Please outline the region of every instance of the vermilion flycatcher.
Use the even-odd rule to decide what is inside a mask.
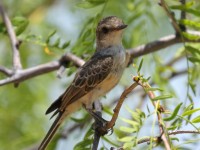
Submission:
[[[92,103],[100,97],[104,95],[114,87],[118,83],[127,64],[128,59],[126,59],[126,55],[125,50],[122,45],[122,39],[123,29],[127,27],[122,20],[114,16],[110,16],[103,19],[99,22],[96,31],[96,51],[89,61],[84,64],[77,72],[73,81],[64,93],[47,109],[46,114],[48,114],[55,111],[53,115],[58,115],[54,122],[44,139],[39,147],[39,150],[44,150],[52,138],[58,128],[65,118],[71,113],[79,109],[83,104],[86,108],[90,108]]]

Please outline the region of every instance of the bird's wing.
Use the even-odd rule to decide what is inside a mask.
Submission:
[[[110,56],[104,56],[94,55],[88,62],[84,64],[76,74],[74,79],[70,86],[67,89],[48,109],[46,113],[47,114],[55,110],[57,110],[54,114],[53,116],[57,114],[57,113],[65,110],[67,106],[74,102],[86,94],[90,91],[106,78],[110,72],[113,64],[113,58]]]

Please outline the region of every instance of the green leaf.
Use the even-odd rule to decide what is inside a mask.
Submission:
[[[200,121],[200,116],[198,116],[191,121],[193,123],[199,123]]]
[[[182,35],[186,38],[190,40],[200,40],[200,36],[198,35],[191,34],[186,32],[182,32]]]
[[[154,88],[150,87],[152,88],[148,88],[144,89],[148,92],[149,91],[163,91],[163,89],[158,88]]]
[[[158,96],[150,100],[153,100],[151,101],[163,100],[174,97],[171,95],[160,95],[162,96]]]
[[[130,120],[128,119],[122,118],[122,122],[123,121],[133,126],[134,127],[139,126],[139,123],[135,121]]]
[[[20,35],[23,31],[24,32],[29,23],[28,21],[23,23],[18,27],[17,27],[16,31],[16,35]]]
[[[133,148],[135,144],[133,143],[135,142],[128,142],[124,144],[123,147],[124,150],[131,150],[132,146]]]
[[[59,47],[60,42],[60,38],[58,38],[52,46],[53,47]]]
[[[120,130],[124,132],[131,133],[132,133],[137,131],[133,128],[127,127],[122,126],[121,128],[120,126]]]
[[[200,29],[200,23],[195,21],[184,19],[180,20],[179,19],[179,23],[183,25],[184,25],[198,29]]]
[[[190,80],[189,82],[190,88],[191,88],[194,95],[196,95],[196,90],[195,92],[196,84],[194,83]]]
[[[97,1],[91,0],[86,0],[88,1],[81,2],[76,5],[78,7],[86,9],[92,8],[100,5],[104,3],[105,3],[106,0],[95,0]]]
[[[200,63],[200,58],[196,57],[189,57],[188,60],[193,63]]]
[[[139,65],[137,72],[140,72],[143,62],[143,58],[142,58]]]
[[[194,10],[196,9],[191,8],[194,3],[194,1],[190,1],[192,2],[187,2],[186,5],[174,5],[169,8],[174,9],[184,11],[192,14],[196,16],[200,16],[200,14],[199,10]]]
[[[89,148],[90,145],[92,144],[92,141],[94,141],[92,139],[85,139],[85,140],[78,143],[74,147],[74,148],[73,148],[74,150],[83,150],[84,149],[84,150],[90,150],[91,148]],[[87,148],[88,147],[88,148]]]
[[[63,49],[67,48],[70,44],[70,41],[65,42],[62,46],[62,50]]]
[[[118,137],[118,141],[123,142],[130,142],[134,140],[136,138],[132,136],[125,136],[127,137],[119,138]]]
[[[49,44],[50,38],[58,31],[54,30],[50,33],[49,34],[47,38],[46,43]]]
[[[187,116],[192,114],[200,110],[200,108],[195,109],[189,110],[188,110],[183,113],[182,116]]]
[[[185,46],[186,51],[190,52],[193,56],[194,55],[199,54],[200,56],[200,50],[194,47],[190,46]]]
[[[170,121],[174,119],[178,113],[181,107],[182,103],[178,104],[171,115],[171,116],[168,117],[163,119],[165,121]]]
[[[18,16],[12,19],[12,24],[17,28],[15,29],[16,35],[20,35],[26,28],[28,26],[29,22],[25,17]]]
[[[179,139],[176,137],[171,137],[173,138],[169,138],[174,141],[178,141],[179,143]]]

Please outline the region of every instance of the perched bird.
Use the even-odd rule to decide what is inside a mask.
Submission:
[[[66,117],[67,116],[78,109],[83,105],[87,108],[91,108],[91,104],[100,97],[105,95],[109,91],[118,83],[127,64],[128,59],[126,59],[126,53],[123,47],[122,43],[122,39],[123,29],[127,27],[122,20],[114,16],[110,16],[101,20],[98,24],[96,31],[96,50],[94,54],[89,61],[88,61],[80,68],[76,74],[74,79],[70,85],[62,95],[47,109],[46,114],[48,114],[55,111],[52,117],[57,114],[57,117],[42,142],[38,149],[39,150],[44,150],[52,138],[58,128]]]

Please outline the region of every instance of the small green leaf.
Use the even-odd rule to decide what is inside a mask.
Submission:
[[[194,47],[190,46],[185,46],[186,51],[190,52],[193,56],[194,55],[199,54],[200,56],[200,50]]]
[[[199,123],[200,121],[200,116],[198,116],[191,121],[193,123]]]
[[[193,63],[200,63],[200,58],[196,57],[189,57],[188,60]]]
[[[120,130],[124,132],[131,133],[133,133],[137,131],[133,128],[127,127],[122,126],[121,128],[120,126]]]
[[[194,83],[190,80],[189,82],[190,88],[191,88],[194,95],[196,95],[196,90],[195,92],[196,84]]]
[[[123,118],[122,117],[122,121],[123,121],[133,126],[134,127],[139,126],[139,123],[135,121]]]
[[[54,30],[50,33],[49,34],[47,38],[46,43],[49,44],[50,38],[58,31]]]
[[[140,72],[143,62],[143,58],[142,58],[139,65],[137,72]]]
[[[73,149],[76,150],[84,150],[82,149],[86,150],[90,150],[92,148],[86,148],[91,145],[93,140],[91,139],[85,139],[85,140],[80,142],[75,145]]]
[[[200,29],[200,23],[195,21],[184,19],[183,20],[179,20],[179,22],[180,24],[188,26],[193,28]]]
[[[123,145],[123,149],[126,150],[131,150],[132,146],[133,148],[135,144],[133,143],[135,142],[130,141],[132,142],[127,142]]]
[[[132,142],[130,141],[134,140],[135,137],[131,136],[125,136],[127,137],[119,138],[118,141],[123,142]]]
[[[106,0],[95,0],[97,1],[91,0],[93,1],[88,0],[87,1],[81,2],[76,5],[78,7],[86,9],[92,8],[100,5],[106,2],[104,1]]]
[[[174,141],[178,141],[179,143],[179,139],[176,137],[171,137],[173,138],[169,138]]]
[[[163,89],[158,88],[154,88],[150,87],[152,88],[148,88],[144,89],[148,92],[149,91],[163,91]]]
[[[60,42],[60,38],[58,38],[52,46],[53,47],[59,47]]]
[[[150,100],[153,100],[151,101],[163,100],[174,97],[171,95],[160,95],[162,96],[158,96]]]
[[[67,48],[70,44],[70,41],[65,42],[62,46],[62,50],[63,49]]]
[[[182,116],[187,116],[192,114],[200,110],[200,108],[195,109],[189,110],[188,110],[183,113]]]
[[[178,113],[181,107],[182,103],[181,103],[177,105],[173,112],[171,116],[168,117],[163,119],[165,121],[170,121],[174,119]]]
[[[186,32],[182,32],[182,35],[186,38],[190,40],[199,40],[200,38],[200,36],[198,35],[191,34]]]

